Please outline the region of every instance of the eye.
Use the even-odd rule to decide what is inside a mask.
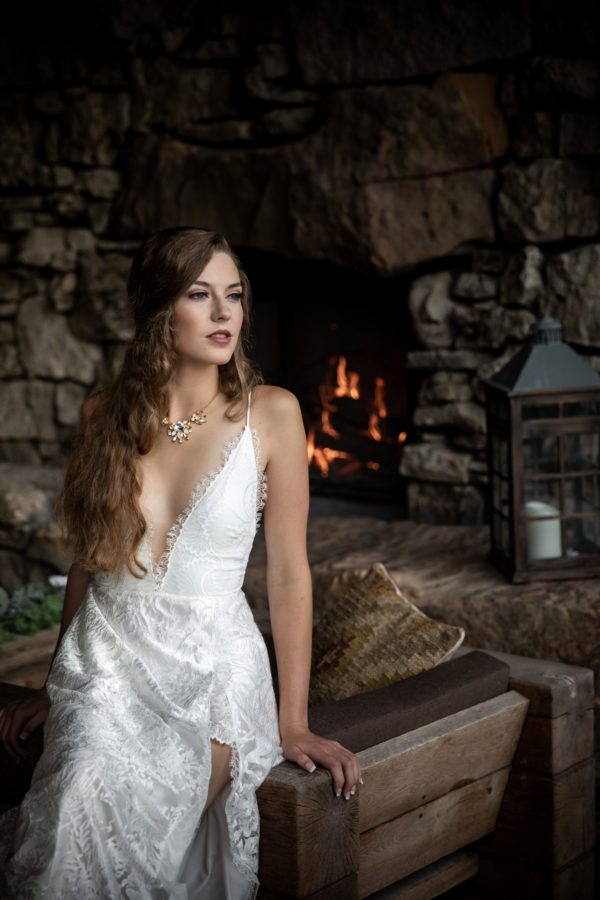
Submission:
[[[189,295],[190,299],[203,299],[209,295],[206,291],[198,290],[200,291],[195,291],[190,293]]]
[[[242,293],[240,292],[234,292],[230,294],[229,293],[228,297],[236,301],[241,301],[242,297]]]

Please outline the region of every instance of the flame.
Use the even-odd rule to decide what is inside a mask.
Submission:
[[[308,465],[310,466],[314,457],[315,448],[314,425],[309,428],[307,439],[307,447]]]
[[[322,384],[319,388],[322,409],[321,412],[321,429],[323,433],[336,439],[340,437],[339,433],[332,427],[330,420],[330,415],[338,409],[331,403],[329,398],[331,389],[330,385]]]
[[[385,380],[378,376],[375,380],[375,385],[374,398],[373,402],[378,414],[379,418],[387,418],[387,409],[384,400],[383,393],[385,386]]]
[[[384,399],[385,380],[379,376],[375,380],[375,385],[372,403],[372,410],[369,416],[369,420],[367,428],[362,433],[376,441],[386,440],[381,430],[380,424],[380,420],[387,417],[387,410]]]
[[[320,425],[310,427],[307,440],[308,463],[319,469],[322,478],[329,476],[332,463],[336,463],[336,475],[343,476],[357,473],[365,468],[376,471],[380,468],[380,463],[373,461],[362,461],[354,458],[350,453],[327,446],[319,446],[315,433],[317,428],[320,434],[336,440],[341,437],[332,424],[331,417],[338,409],[334,402],[335,398],[347,397],[355,400],[360,399],[360,374],[347,370],[347,358],[343,356],[329,358],[329,367],[323,384],[318,387],[321,404]],[[391,443],[391,439],[382,433],[381,422],[388,416],[384,395],[386,383],[382,377],[376,377],[371,402],[368,426],[362,433],[373,440]],[[406,432],[401,432],[397,439],[401,444],[407,437]]]
[[[358,373],[354,372],[350,372],[346,373],[346,366],[347,362],[346,357],[340,355],[337,367],[337,385],[334,391],[334,396],[339,397],[349,397],[352,399],[360,399],[359,383],[360,377]]]

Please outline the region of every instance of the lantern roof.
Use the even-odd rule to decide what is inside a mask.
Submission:
[[[545,314],[532,327],[533,341],[522,349],[497,373],[487,381],[488,385],[507,392],[518,393],[545,390],[580,389],[592,387],[600,388],[600,376],[567,344],[561,340],[562,328],[560,323]]]

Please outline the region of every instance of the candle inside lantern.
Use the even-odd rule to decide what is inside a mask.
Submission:
[[[528,520],[526,524],[526,534],[529,559],[536,559],[556,558],[562,556],[562,547],[560,521],[557,517],[546,521],[532,518],[542,516],[547,517],[559,515],[559,509],[549,503],[541,501],[528,501],[525,505],[525,512]]]

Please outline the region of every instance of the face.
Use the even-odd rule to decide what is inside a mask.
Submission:
[[[240,336],[243,321],[242,290],[238,269],[227,253],[216,252],[191,286],[175,301],[173,308],[175,320],[176,346],[180,357],[200,363],[221,365],[227,363],[232,356]]]

